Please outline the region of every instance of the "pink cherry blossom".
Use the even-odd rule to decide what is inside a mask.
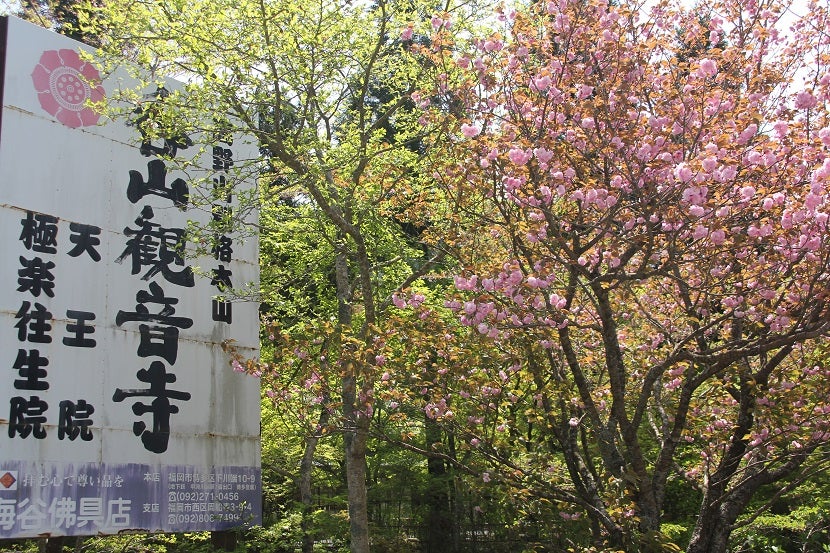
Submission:
[[[579,86],[578,91],[578,98],[581,100],[588,98],[594,92],[594,87],[584,84]]]
[[[718,164],[717,158],[711,156],[703,159],[701,163],[704,170],[708,173],[713,172],[716,168]]]
[[[696,205],[692,205],[689,209],[689,214],[693,216],[694,217],[701,217],[705,214],[705,210],[702,206]]]
[[[693,239],[700,239],[706,237],[708,234],[708,230],[705,226],[701,225],[697,225],[693,231]]]
[[[797,93],[795,99],[795,107],[798,109],[809,109],[814,107],[818,104],[818,99],[813,95],[811,91],[804,90]]]
[[[552,82],[551,78],[546,75],[539,77],[535,77],[532,81],[532,87],[539,92],[543,92],[547,90],[550,86]]]
[[[717,65],[715,61],[710,59],[701,59],[699,65],[697,72],[698,77],[702,78],[706,78],[715,76],[718,72]]]
[[[467,138],[472,138],[480,134],[481,128],[477,125],[465,124],[461,124],[461,130],[462,134]]]
[[[483,47],[486,52],[490,53],[498,51],[503,48],[503,42],[500,40],[494,39],[490,39],[485,41]]]
[[[533,148],[533,155],[538,159],[540,163],[548,163],[553,157],[553,150],[548,150],[544,148]]]
[[[691,168],[685,163],[679,163],[675,168],[674,174],[676,179],[682,182],[689,182],[693,178],[694,174]]]
[[[519,148],[513,148],[508,151],[508,156],[511,161],[512,162],[517,165],[523,165],[527,163],[532,157],[532,153]]]
[[[745,128],[740,134],[738,138],[738,144],[745,144],[755,136],[758,130],[757,124],[753,123]]]

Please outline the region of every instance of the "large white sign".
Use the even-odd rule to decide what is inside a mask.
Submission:
[[[207,222],[237,208],[236,194],[223,188],[235,179],[240,160],[255,158],[256,147],[239,139],[217,138],[199,147],[198,139],[143,140],[137,125],[104,121],[88,104],[111,94],[115,83],[100,80],[97,69],[78,55],[81,44],[13,18],[1,19],[5,32],[5,67],[0,147],[0,538],[111,533],[129,530],[166,531],[215,530],[256,523],[260,520],[259,381],[232,370],[221,343],[232,339],[246,356],[255,356],[258,346],[257,304],[222,300],[221,289],[258,283],[257,240],[217,233],[207,248],[208,255],[196,259],[181,250],[196,251],[185,240],[188,221]],[[201,169],[180,173],[172,168],[167,154],[187,155],[190,149]],[[193,209],[195,195],[207,196],[206,183],[222,190],[208,209]]]

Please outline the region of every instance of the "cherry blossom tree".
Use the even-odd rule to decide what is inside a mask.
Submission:
[[[552,0],[501,15],[504,31],[480,39],[472,52],[455,48],[439,21],[433,41],[436,64],[448,68],[433,97],[450,92],[461,107],[453,134],[446,137],[457,155],[434,175],[466,214],[466,230],[450,242],[464,270],[454,278],[459,295],[446,305],[502,358],[503,366],[454,367],[433,416],[468,433],[471,445],[493,467],[486,479],[501,479],[550,500],[566,519],[589,518],[596,543],[630,550],[663,540],[659,533],[669,482],[679,480],[699,490],[702,500],[687,552],[723,552],[739,517],[760,488],[789,478],[781,494],[826,463],[830,433],[830,366],[818,346],[830,333],[830,238],[827,231],[830,169],[830,68],[827,8],[811,2],[809,16],[783,28],[791,13],[778,0],[711,0],[689,9],[662,1],[650,8],[627,0]],[[525,454],[503,448],[517,439],[510,426],[526,428],[533,420],[539,440],[525,440]],[[481,409],[481,417],[447,419],[446,411],[463,402]],[[447,117],[439,101],[426,116]]]

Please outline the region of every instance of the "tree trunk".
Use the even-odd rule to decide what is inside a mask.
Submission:
[[[66,541],[66,538],[62,536],[54,536],[56,537],[51,537],[41,540],[42,547],[38,547],[45,553],[62,553],[63,547]]]
[[[353,346],[341,343],[338,364],[342,373],[341,392],[343,423],[344,451],[346,474],[348,509],[350,524],[350,552],[355,553],[369,553],[368,506],[366,484],[366,447],[370,418],[357,405],[357,371],[353,357],[355,353]],[[352,293],[345,244],[345,234],[342,229],[338,231],[339,251],[335,260],[335,274],[338,302],[338,325],[343,329],[350,328],[353,318]]]
[[[423,532],[423,553],[450,553],[455,550],[454,525],[451,509],[449,493],[449,480],[443,458],[427,457],[428,479],[425,492],[425,504],[428,509]],[[429,452],[432,448],[433,444],[441,441],[441,430],[433,419],[425,418],[426,448]]]
[[[728,521],[716,516],[708,519],[708,524],[702,524],[699,522],[695,527],[687,549],[687,553],[723,553],[727,551],[727,546],[731,531],[732,522]]]
[[[744,511],[755,491],[761,482],[751,478],[727,495],[721,491],[716,494],[705,493],[701,508],[686,553],[725,553],[734,524],[738,518]]]
[[[223,551],[230,552],[236,549],[238,542],[238,536],[237,532],[230,530],[224,531],[214,531],[210,533],[210,540],[212,551]]]
[[[312,480],[313,460],[321,431],[328,423],[330,415],[328,407],[328,397],[325,397],[322,403],[322,407],[316,431],[307,437],[303,455],[300,465],[300,471],[298,484],[302,509],[301,529],[302,533],[302,553],[313,553],[314,537],[311,531],[313,522],[311,517],[313,508]]]
[[[368,506],[366,482],[366,445],[368,434],[368,417],[359,414],[355,419],[353,411],[352,420],[347,419],[344,437],[349,519],[350,521],[351,553],[370,553],[368,519]]]

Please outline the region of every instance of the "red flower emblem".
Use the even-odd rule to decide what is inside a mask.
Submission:
[[[72,128],[95,125],[101,116],[88,105],[86,101],[97,102],[103,100],[105,94],[98,71],[94,66],[82,60],[76,51],[68,49],[44,51],[37,65],[31,74],[41,107],[63,124]]]

